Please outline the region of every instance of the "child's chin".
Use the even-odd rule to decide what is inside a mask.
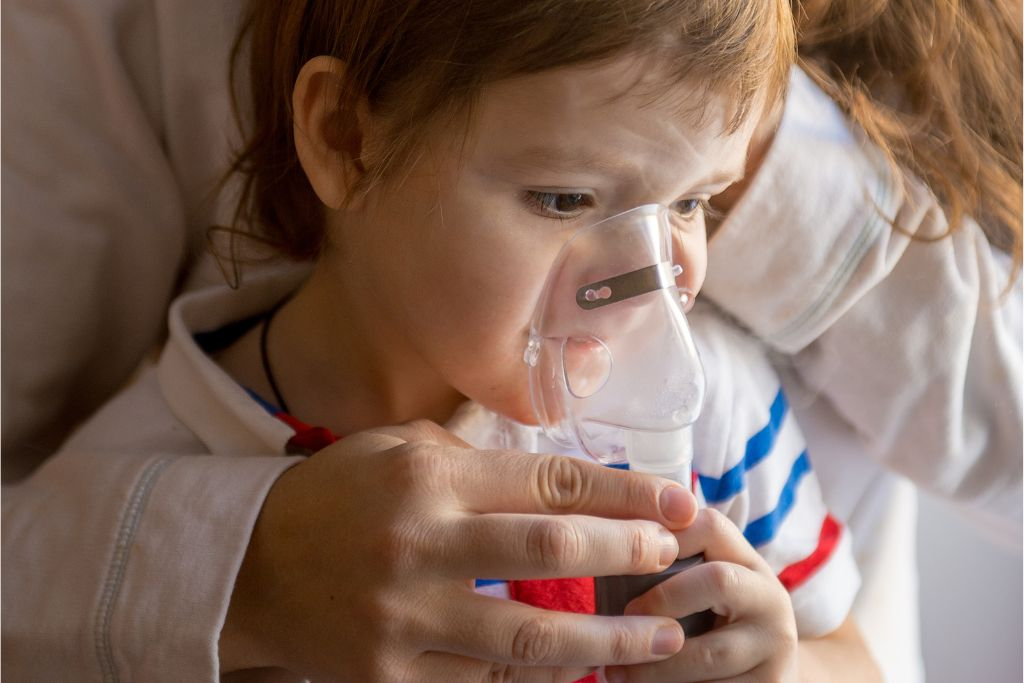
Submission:
[[[531,426],[538,426],[538,421],[528,397],[524,397],[524,399],[511,401],[506,400],[494,405],[486,405],[487,408],[509,419],[524,425]]]
[[[535,415],[531,408],[531,410],[513,415],[506,415],[506,417],[524,425],[534,427],[540,425]]]

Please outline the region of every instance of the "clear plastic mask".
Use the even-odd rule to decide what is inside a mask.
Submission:
[[[528,365],[532,404],[539,423],[550,438],[564,447],[580,449],[604,464],[629,463],[634,469],[667,474],[690,462],[689,426],[699,417],[705,390],[704,372],[691,336],[675,280],[682,268],[673,262],[672,224],[678,217],[665,206],[651,204],[632,209],[577,232],[561,250],[550,271],[531,323],[530,338],[523,358]]]

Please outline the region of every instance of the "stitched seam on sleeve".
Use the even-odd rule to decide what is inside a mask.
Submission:
[[[142,513],[145,507],[152,489],[160,474],[177,456],[166,456],[150,464],[146,469],[133,491],[119,528],[113,556],[108,571],[95,622],[95,645],[103,680],[107,683],[118,683],[120,679],[115,665],[110,632],[112,617],[115,603],[120,592],[130,552]]]
[[[865,221],[857,237],[821,294],[807,309],[783,328],[769,337],[766,341],[780,345],[803,329],[815,322],[835,300],[855,269],[887,223],[884,212],[890,198],[889,173],[883,171],[879,180],[879,186],[875,193],[878,198],[876,212]]]

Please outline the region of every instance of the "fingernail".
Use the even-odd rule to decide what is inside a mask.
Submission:
[[[661,566],[666,567],[673,563],[678,558],[679,550],[678,543],[674,535],[667,530],[663,528],[659,530],[659,540],[661,547],[659,561]]]
[[[670,655],[679,651],[683,644],[683,637],[680,628],[676,627],[666,626],[660,628],[655,634],[652,641],[651,650],[652,654],[657,655]]]
[[[609,683],[626,683],[627,679],[627,673],[625,669],[621,667],[609,667],[604,670],[603,680]]]
[[[660,495],[659,502],[661,511],[665,518],[674,522],[686,522],[692,517],[694,506],[693,495],[678,485],[666,486]]]

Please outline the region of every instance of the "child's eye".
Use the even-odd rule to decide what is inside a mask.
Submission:
[[[698,211],[705,213],[709,210],[708,200],[697,198],[687,198],[674,203],[672,209],[683,218],[689,219],[695,217]]]
[[[584,208],[591,208],[594,204],[593,197],[584,193],[558,193],[527,190],[524,194],[527,203],[536,211],[542,215],[554,218],[573,218],[580,214]]]

